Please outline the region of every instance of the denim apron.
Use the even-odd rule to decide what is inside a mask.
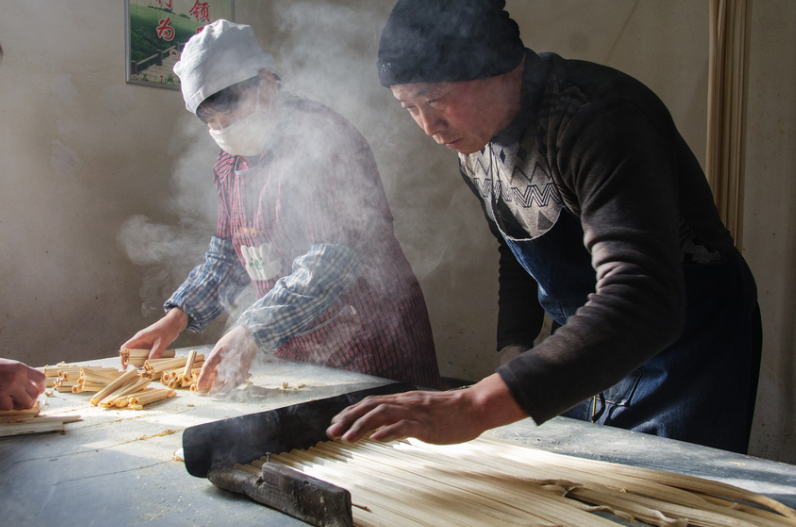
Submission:
[[[743,453],[747,450],[754,398],[759,361],[755,364],[754,346],[758,344],[753,319],[759,324],[759,312],[750,305],[743,272],[744,260],[737,254],[722,263],[713,265],[683,265],[687,302],[686,324],[679,340],[650,359],[611,388],[575,406],[563,415],[569,417]],[[550,230],[533,239],[515,239],[506,234],[497,220],[498,227],[517,260],[537,282],[539,302],[555,322],[554,327],[563,326],[571,315],[587,302],[588,295],[595,292],[596,273],[591,264],[591,256],[583,244],[584,235],[580,221],[568,208],[562,207],[557,220]],[[493,218],[496,206],[493,200]]]

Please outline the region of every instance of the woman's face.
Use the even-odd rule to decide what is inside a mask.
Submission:
[[[257,106],[256,103],[257,89],[250,89],[241,94],[240,104],[234,110],[228,111],[217,111],[213,109],[207,109],[202,112],[201,120],[212,130],[220,130],[226,128],[239,119],[249,115],[254,112]]]

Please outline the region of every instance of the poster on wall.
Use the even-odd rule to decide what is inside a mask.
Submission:
[[[205,25],[219,19],[233,20],[233,0],[125,0],[126,80],[130,83],[179,90],[180,81],[173,71],[173,66],[179,59],[184,46],[191,37],[202,30]]]

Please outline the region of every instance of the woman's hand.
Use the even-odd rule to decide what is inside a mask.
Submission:
[[[249,370],[258,350],[256,343],[250,333],[243,326],[239,326],[230,331],[219,340],[204,363],[197,381],[197,391],[203,391],[210,387],[212,392],[220,392],[229,390],[241,384]]]
[[[139,331],[130,339],[122,345],[120,349],[151,349],[148,358],[153,359],[160,358],[164,351],[180,334],[188,325],[188,316],[181,308],[172,308],[166,315],[156,322],[146,328]]]

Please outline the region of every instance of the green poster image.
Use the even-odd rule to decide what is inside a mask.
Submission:
[[[233,21],[233,0],[125,0],[126,42],[126,78],[129,83],[179,90],[181,81],[173,72],[173,66],[178,60],[186,42],[206,25],[220,18]]]

